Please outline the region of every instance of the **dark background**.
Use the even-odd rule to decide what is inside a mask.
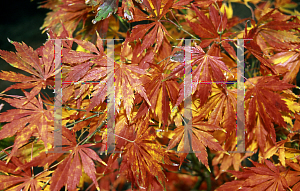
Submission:
[[[47,34],[42,34],[40,28],[42,25],[48,9],[38,8],[39,4],[44,0],[37,0],[30,2],[30,0],[15,0],[13,1],[2,1],[0,7],[0,13],[1,17],[0,24],[0,49],[3,50],[15,51],[14,46],[8,42],[7,38],[11,39],[11,40],[20,42],[23,41],[28,45],[33,47],[35,49],[42,45],[45,41],[47,37]],[[7,65],[3,68],[3,64],[1,62],[1,68],[5,69],[6,69]]]
[[[11,40],[19,42],[23,42],[35,49],[36,49],[44,44],[47,38],[46,33],[42,34],[40,28],[42,25],[47,12],[49,12],[49,9],[37,8],[43,0],[35,0],[31,2],[28,0],[24,0],[4,1],[2,0],[0,4],[0,49],[8,51],[15,51],[14,45],[10,44],[7,39],[8,38]],[[22,70],[17,69],[11,66],[2,59],[0,59],[0,70],[13,71],[23,73]],[[1,80],[0,81],[0,93],[6,88],[13,83]],[[12,90],[7,93],[14,95],[24,95],[20,90]],[[8,104],[0,100],[0,103],[5,103],[4,107],[2,111],[11,108]]]

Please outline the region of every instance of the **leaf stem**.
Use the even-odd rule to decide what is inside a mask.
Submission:
[[[115,15],[127,30],[127,32],[129,28],[128,27],[125,23],[123,19],[118,15],[115,14],[114,17]]]
[[[250,80],[245,77],[239,72],[238,71],[236,72],[240,75],[247,81],[252,85],[255,86]]]
[[[116,136],[125,140],[129,142],[134,143],[136,141],[132,141],[120,136],[116,134],[113,134]]]
[[[70,124],[66,125],[66,127],[69,127],[76,124],[81,122],[95,117],[99,115],[97,114],[91,116],[78,121],[76,121]]]
[[[63,106],[61,107],[68,109],[66,110],[71,110],[82,111],[86,112],[86,110],[81,109],[77,109],[69,107],[70,106]],[[93,111],[89,111],[92,113],[100,114],[104,114],[104,112],[102,112],[98,111],[100,112]],[[46,105],[55,106],[53,104],[44,103],[42,103]]]
[[[43,171],[33,176],[36,177],[45,172],[49,170],[50,169],[54,168],[55,167],[64,161],[66,159],[64,159],[60,161],[59,162],[52,166],[47,169],[43,170]],[[52,178],[52,177],[51,176],[51,178]]]
[[[158,62],[157,64],[159,64],[165,60],[173,56],[171,55],[167,57]]]
[[[12,146],[14,145],[10,146],[6,148],[1,151],[0,152],[1,153],[8,149],[14,147]]]
[[[96,132],[104,126],[109,119],[107,119],[103,121],[102,122],[91,135],[87,137],[77,144],[78,145],[82,145],[86,143]]]
[[[212,186],[211,181],[210,173],[206,168],[204,174],[204,175],[206,183],[207,183],[207,191],[211,191],[212,190]]]
[[[25,98],[25,96],[12,95],[8,95],[3,93],[0,93],[0,96],[4,96],[16,98]]]
[[[88,129],[87,127],[83,132],[83,129],[81,129],[81,133],[79,137],[77,138],[78,142],[83,135]]]
[[[42,191],[50,181],[52,177],[50,177],[48,181],[45,183],[41,189]]]
[[[196,37],[195,36],[184,29],[183,28],[180,24],[177,24],[168,18],[167,17],[167,21],[168,21],[175,25],[178,29],[183,31],[189,35],[193,38],[199,40],[200,40],[201,43],[201,40]],[[161,21],[163,21],[162,19]]]
[[[184,119],[181,113],[180,114],[180,115],[184,123],[187,125],[187,123]]]
[[[252,8],[248,3],[248,2],[245,3],[246,7],[248,7],[249,8],[251,12],[251,16],[254,21],[255,19],[254,12]]]

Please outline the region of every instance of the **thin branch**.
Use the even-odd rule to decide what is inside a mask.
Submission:
[[[70,106],[63,106],[61,107],[68,109],[66,110],[71,110],[82,111],[86,112],[86,110],[81,109],[77,109],[69,107]],[[98,111],[100,112],[93,111],[89,111],[92,113],[100,114],[104,114],[104,112],[102,112]],[[46,105],[55,106],[53,104],[44,103],[42,103]]]
[[[127,141],[130,142],[134,143],[136,141],[132,141],[120,136],[116,134],[114,134],[114,135]]]
[[[29,161],[32,161],[33,155],[33,142],[32,142],[31,155],[31,160]],[[32,173],[33,175],[34,173],[33,166],[31,167]]]
[[[50,181],[52,177],[50,177],[48,181],[45,183],[41,189],[42,191]]]
[[[252,8],[248,3],[247,1],[245,4],[250,10],[251,12],[252,19],[255,20],[254,12]]]
[[[0,93],[0,96],[4,96],[16,98],[25,98],[25,96],[12,95],[8,95],[3,93]]]
[[[1,153],[8,149],[14,147],[12,146],[14,145],[10,146],[6,148],[1,151],[0,152]]]
[[[65,160],[62,160],[60,161],[54,165],[50,167],[47,169],[46,169],[39,173],[33,176],[35,177],[35,178],[41,174],[49,170],[50,169],[54,168],[55,167],[64,161]]]
[[[168,21],[175,25],[178,29],[183,31],[189,35],[193,38],[199,40],[200,40],[201,43],[201,40],[196,37],[195,36],[184,29],[183,28],[180,24],[177,24],[168,18],[167,17],[167,21]],[[161,21],[163,21],[162,19]]]
[[[77,144],[78,145],[82,145],[86,143],[96,132],[104,126],[109,119],[103,121],[102,122],[91,135],[87,137]]]
[[[255,86],[255,84],[253,84],[250,80],[245,77],[239,72],[237,70],[237,73],[241,76],[252,85]]]
[[[78,121],[76,121],[70,124],[66,125],[66,127],[69,127],[74,125],[83,121],[86,121],[87,120],[98,116],[98,114],[93,115],[91,116]]]

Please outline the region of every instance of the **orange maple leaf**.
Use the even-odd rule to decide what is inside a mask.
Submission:
[[[282,116],[281,112],[290,112],[285,102],[280,94],[275,92],[295,87],[294,85],[290,84],[280,81],[278,77],[274,76],[264,76],[263,78],[259,78],[258,82],[254,86],[254,83],[247,91],[245,97],[246,107],[248,110],[246,117],[246,127],[252,134],[255,129],[256,138],[261,149],[264,150],[265,146],[266,139],[269,135],[274,145],[276,141],[276,136],[274,127],[272,121],[279,125],[286,127],[286,124]],[[255,124],[255,120],[257,123]]]
[[[52,85],[54,80],[50,78],[55,75],[54,54],[54,42],[50,40],[45,43],[46,44],[37,50],[33,50],[32,48],[27,46],[23,41],[23,43],[11,42],[15,47],[17,51],[16,53],[0,50],[0,57],[13,66],[26,72],[33,75],[29,76],[12,72],[2,71],[0,74],[0,79],[9,81],[14,82],[20,82],[15,84],[14,84],[4,90],[3,93],[11,89],[26,89],[33,88],[30,93],[28,101],[29,101],[40,92],[42,88],[45,89],[47,85]]]
[[[8,158],[8,161],[17,150],[20,147],[25,144],[29,140],[31,136],[37,132],[39,136],[43,141],[46,149],[48,148],[47,143],[49,142],[48,133],[48,121],[54,121],[53,110],[48,107],[47,111],[44,109],[42,100],[39,95],[38,99],[35,97],[30,101],[28,103],[29,95],[30,97],[29,93],[24,91],[26,98],[0,98],[7,102],[14,107],[18,109],[12,109],[7,111],[0,114],[1,118],[0,117],[0,122],[10,122],[5,124],[0,131],[0,139],[2,139],[16,135],[16,139],[15,140],[13,149]],[[28,102],[27,105],[22,105],[26,102]]]
[[[178,146],[177,151],[181,152],[185,151],[184,146],[187,142],[184,140],[188,140],[188,145],[191,146],[192,150],[197,152],[195,154],[199,160],[200,161],[210,170],[208,163],[206,148],[207,147],[214,150],[219,151],[223,151],[222,147],[220,145],[216,139],[212,136],[212,132],[216,131],[217,130],[222,130],[220,127],[204,122],[195,121],[194,117],[193,120],[192,129],[189,130],[184,127],[186,126],[181,126],[177,127],[174,131],[174,134],[168,145],[168,149],[170,149],[174,147],[178,144]],[[179,153],[180,159],[180,161],[181,165],[188,153]],[[188,136],[191,139],[186,139],[184,138]]]
[[[227,182],[223,185],[216,190],[218,191],[222,191],[245,190],[258,190],[263,191],[272,190],[285,191],[289,188],[286,177],[287,173],[286,171],[282,171],[271,162],[268,160],[264,160],[264,164],[257,163],[252,161],[255,167],[244,168],[244,172],[234,171],[228,171],[240,180],[235,180],[231,182]]]
[[[10,175],[9,176],[5,175],[0,175],[0,189],[2,190],[6,189],[11,190],[38,191],[42,189],[42,185],[46,185],[46,182],[50,180],[51,177],[47,177],[53,172],[49,171],[45,171],[40,173],[36,175],[34,175],[30,168],[20,168],[21,165],[23,165],[19,159],[15,157],[12,157],[10,163],[6,164],[2,161],[0,161],[0,171],[5,173],[9,173]]]

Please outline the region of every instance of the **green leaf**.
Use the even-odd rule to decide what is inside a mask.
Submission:
[[[100,2],[100,0],[85,0],[85,4],[91,6],[95,6],[99,4]]]
[[[1,151],[6,148],[13,145],[15,137],[16,136],[12,136],[12,137],[2,139],[1,141],[0,139],[0,151]],[[5,155],[7,155],[3,152],[1,153],[0,154],[0,158]],[[3,123],[0,123],[0,130],[2,129]]]
[[[94,20],[93,18],[93,24],[95,24],[95,23],[104,19],[108,18],[111,14],[116,12],[118,7],[116,3],[116,0],[106,0],[102,5],[98,7],[97,11],[98,11],[96,16]]]

